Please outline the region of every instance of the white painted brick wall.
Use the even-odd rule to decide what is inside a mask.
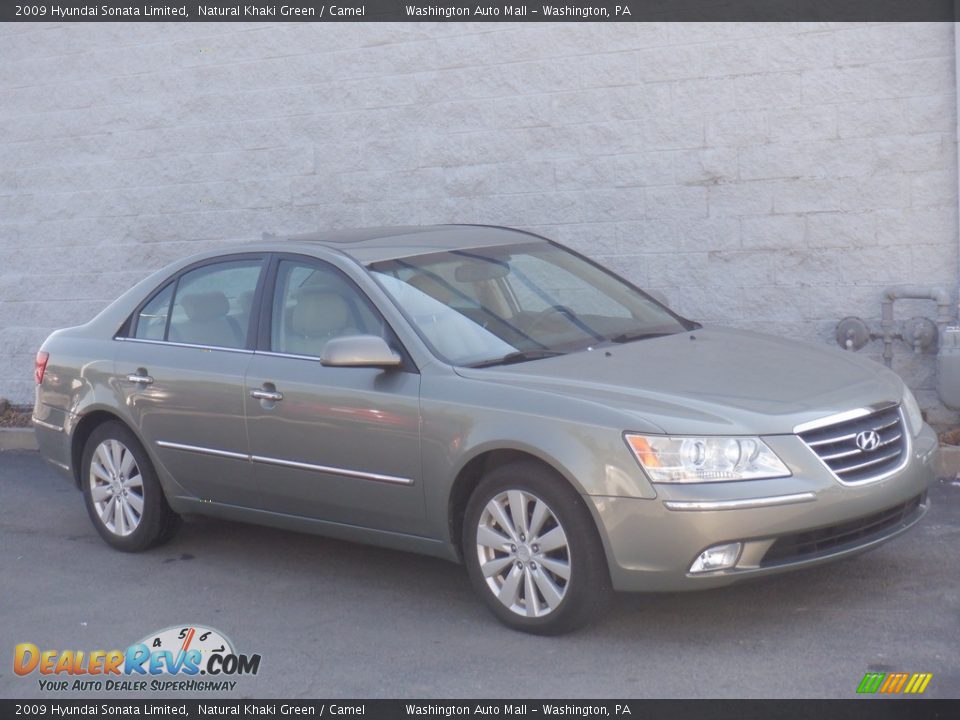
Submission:
[[[882,25],[808,24],[409,24],[345,25],[6,25],[0,32],[0,394],[25,403],[32,397],[32,355],[50,329],[84,321],[138,278],[171,259],[224,242],[316,228],[399,223],[482,222],[537,229],[608,263],[642,285],[665,291],[678,310],[695,318],[831,343],[835,322],[849,313],[877,322],[881,288],[890,283],[937,283],[958,292],[957,170],[953,28],[950,24]],[[940,420],[953,418],[936,407],[932,358],[899,352],[895,365]],[[933,315],[931,303],[913,303],[898,313]]]

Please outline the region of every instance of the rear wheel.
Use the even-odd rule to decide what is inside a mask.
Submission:
[[[609,599],[611,588],[605,555],[592,518],[579,495],[561,478],[547,468],[532,462],[517,462],[495,469],[481,481],[469,500],[465,516],[462,544],[464,557],[472,583],[492,612],[509,627],[526,632],[549,635],[568,632],[593,620]]]
[[[119,422],[111,421],[98,426],[91,434],[84,448],[82,463],[82,487],[87,510],[97,531],[106,542],[118,550],[129,552],[139,552],[167,541],[174,533],[179,524],[179,518],[169,507],[151,462],[137,439],[130,430]]]

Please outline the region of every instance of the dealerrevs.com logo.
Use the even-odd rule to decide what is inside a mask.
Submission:
[[[238,683],[232,677],[258,674],[261,658],[259,654],[238,654],[227,637],[215,629],[198,625],[171,626],[148,635],[125,650],[71,650],[41,649],[34,643],[19,643],[14,649],[14,673],[22,678],[37,674],[40,691],[232,691]]]

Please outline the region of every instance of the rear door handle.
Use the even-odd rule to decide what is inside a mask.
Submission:
[[[153,384],[154,380],[151,376],[142,374],[129,374],[126,379],[132,383],[144,385],[148,385]]]
[[[275,402],[283,400],[283,395],[280,391],[275,391],[256,389],[250,392],[251,397],[262,400],[274,401]]]

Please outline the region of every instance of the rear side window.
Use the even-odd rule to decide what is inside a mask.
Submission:
[[[145,305],[137,316],[134,338],[153,340],[164,340],[175,283],[170,283],[159,292]]]
[[[245,348],[253,300],[262,265],[261,260],[238,260],[202,266],[181,276],[177,285],[170,315],[166,341],[229,348]]]

